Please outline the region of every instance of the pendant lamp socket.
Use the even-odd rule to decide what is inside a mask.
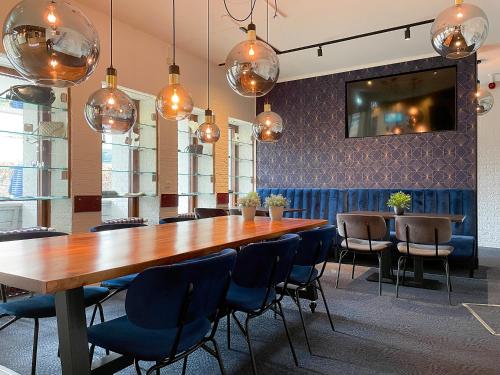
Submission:
[[[411,29],[408,27],[405,31],[405,40],[410,40],[411,38]]]
[[[318,57],[322,57],[323,55],[322,46],[318,46],[320,47],[318,48],[317,53]]]

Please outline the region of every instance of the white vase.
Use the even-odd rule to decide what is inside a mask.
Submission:
[[[284,207],[280,206],[282,207],[271,206],[270,208],[269,206],[269,214],[272,221],[278,221],[282,220],[283,216]]]
[[[255,217],[256,209],[256,207],[241,207],[241,210],[244,221],[253,221]]]

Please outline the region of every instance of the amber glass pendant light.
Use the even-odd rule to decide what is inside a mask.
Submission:
[[[128,132],[132,128],[136,121],[137,115],[137,110],[134,103],[128,95],[117,88],[117,71],[113,66],[113,0],[110,0],[110,66],[107,70],[106,79],[106,87],[100,89],[93,93],[88,99],[84,109],[85,118],[89,126],[96,132],[110,134],[123,134]]]
[[[215,122],[215,116],[210,108],[210,0],[207,0],[207,108],[205,111],[205,121],[198,128],[196,132],[197,138],[203,143],[216,143],[219,139],[221,134],[220,129]]]
[[[189,117],[193,109],[193,101],[190,95],[180,83],[180,69],[175,60],[176,56],[176,29],[175,22],[176,18],[175,7],[175,0],[172,0],[173,24],[173,63],[169,68],[168,85],[161,90],[156,99],[156,107],[161,116],[168,120],[174,120],[178,121]]]

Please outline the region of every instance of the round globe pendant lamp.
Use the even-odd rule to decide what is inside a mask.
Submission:
[[[196,131],[197,138],[203,143],[216,143],[219,139],[221,134],[220,129],[215,122],[215,117],[213,113],[210,108],[210,0],[207,0],[207,45],[207,108],[205,111],[205,118],[204,122],[200,125]]]
[[[189,117],[193,109],[193,101],[191,97],[184,87],[180,83],[180,69],[175,60],[176,55],[175,12],[175,0],[172,0],[173,18],[173,63],[169,68],[168,85],[161,90],[156,99],[156,107],[161,116],[168,120],[174,120],[178,121]]]
[[[268,44],[257,39],[255,24],[251,21],[247,29],[247,40],[236,45],[230,52],[225,60],[226,77],[230,87],[238,94],[245,97],[260,97],[265,95],[272,90],[279,77],[279,60],[275,51]],[[252,18],[254,2],[249,17]],[[235,20],[240,21],[232,16],[228,11],[229,16]]]
[[[64,0],[22,0],[9,13],[3,26],[3,43],[6,54],[10,62],[19,74],[28,80],[38,85],[56,87],[69,87],[74,86],[84,81],[94,72],[99,58],[100,46],[98,34],[94,26],[90,21],[80,10]]]
[[[494,98],[490,91],[481,87],[479,80],[478,82],[477,90],[475,94],[475,100],[474,100],[476,107],[476,111],[478,115],[482,116],[486,114],[493,108],[494,102]]]
[[[433,47],[440,55],[449,59],[460,59],[471,55],[479,49],[487,38],[489,29],[489,22],[487,16],[481,8],[470,4],[464,4],[463,0],[455,0],[455,5],[443,11],[435,20],[431,29],[431,39]]]
[[[283,126],[283,121],[281,116],[271,110],[271,105],[267,103],[264,106],[264,111],[257,116],[253,125],[253,134],[257,141],[265,143],[274,143],[278,141],[282,136],[284,127]]]
[[[107,68],[106,81],[106,87],[100,89],[94,92],[88,99],[84,109],[85,118],[91,129],[99,133],[112,134],[123,134],[128,132],[132,128],[136,121],[137,115],[137,110],[135,105],[131,98],[125,93],[117,88],[117,71],[113,66],[113,0],[110,0],[110,41],[110,57],[111,63],[109,68]]]

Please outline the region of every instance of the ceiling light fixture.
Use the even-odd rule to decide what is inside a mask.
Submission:
[[[318,57],[322,57],[323,55],[322,46],[319,46],[317,52]]]
[[[479,80],[478,79],[477,89],[474,100],[476,106],[476,110],[477,114],[481,116],[487,114],[492,108],[494,104],[494,98],[490,91],[482,88]]]
[[[132,128],[136,121],[137,115],[137,110],[135,104],[127,94],[117,88],[117,71],[113,66],[113,0],[110,0],[110,65],[107,69],[106,78],[106,87],[100,89],[94,92],[88,99],[84,109],[85,118],[89,126],[96,132],[110,134],[123,134],[128,132]]]
[[[66,1],[52,0],[25,0],[18,3],[9,13],[3,26],[3,44],[9,61],[20,75],[33,83],[44,86],[63,87],[71,87],[83,82],[94,72],[99,58],[100,46],[98,34],[93,24],[81,11]]]
[[[230,87],[238,94],[245,97],[260,97],[265,95],[272,90],[278,79],[279,75],[279,60],[275,51],[267,44],[257,39],[256,32],[256,27],[253,21],[253,11],[255,6],[256,0],[250,0],[251,7],[249,16],[242,20],[235,19],[229,11],[225,0],[224,3],[229,16],[235,20],[241,22],[249,18],[251,19],[247,29],[247,40],[238,44],[231,50],[226,59],[225,65],[226,69],[226,77]]]
[[[193,101],[191,97],[184,87],[180,85],[179,81],[180,69],[175,60],[176,56],[176,26],[175,22],[176,18],[175,7],[175,0],[172,0],[173,26],[173,62],[169,68],[168,85],[161,90],[156,99],[156,107],[161,116],[168,120],[181,120],[189,117],[193,109]]]
[[[464,4],[462,0],[455,0],[455,5],[445,10],[437,17],[432,26],[431,31],[431,39],[433,47],[440,55],[449,59],[460,59],[471,55],[478,50],[487,38],[489,29],[489,22],[487,16],[481,8],[470,4]]]
[[[216,143],[219,139],[221,134],[220,129],[215,122],[215,117],[210,107],[210,39],[210,0],[207,0],[207,108],[205,111],[205,116],[204,123],[201,124],[196,131],[196,135],[199,140],[203,143]]]
[[[411,30],[409,26],[405,31],[405,40],[410,40],[411,38]]]

